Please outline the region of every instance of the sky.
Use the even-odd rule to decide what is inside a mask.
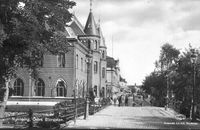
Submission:
[[[106,43],[108,55],[114,57],[115,59],[119,59],[119,64],[122,77],[126,79],[128,85],[132,85],[136,83],[137,85],[141,85],[146,76],[150,74],[154,70],[155,66],[155,61],[159,59],[160,52],[162,44],[168,43],[172,44],[176,48],[182,51],[189,47],[189,42],[193,47],[200,48],[200,0],[131,0],[93,0],[92,9],[96,22],[100,21],[101,26]],[[90,7],[90,0],[72,0],[76,2],[76,6],[73,7],[73,11],[78,18],[84,27],[89,13]]]

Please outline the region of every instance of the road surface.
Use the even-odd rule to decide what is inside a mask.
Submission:
[[[116,106],[112,105],[113,106],[109,106],[102,110],[98,112],[94,115],[90,115],[87,120],[84,120],[83,117],[79,117],[76,122],[76,124],[72,121],[65,127],[63,128],[68,128],[73,129],[71,128],[96,129],[100,129],[98,128],[107,129],[118,129],[122,128],[129,129],[192,129],[196,128],[194,129],[200,128],[200,124],[198,123],[192,123],[188,121],[184,120],[180,118],[180,114],[176,113],[172,110],[171,109],[165,110],[164,108],[160,107],[152,107],[148,106],[142,107],[124,107],[126,106],[120,107]]]

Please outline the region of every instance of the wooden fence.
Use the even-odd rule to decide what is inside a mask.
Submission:
[[[80,98],[73,98],[75,99],[70,99],[59,103],[55,105],[53,109],[46,110],[40,111],[33,111],[30,108],[28,112],[23,112],[17,113],[19,112],[11,113],[4,118],[0,118],[0,120],[2,120],[4,125],[6,125],[11,126],[15,128],[25,128],[29,127],[29,128],[33,127],[40,128],[58,128],[61,126],[59,125],[68,122],[66,121],[74,120],[75,123],[77,117],[85,115],[86,111],[86,99]],[[106,107],[108,105],[110,105],[110,101],[109,98],[105,98],[97,102],[89,102],[89,112],[88,112],[90,115],[95,113]]]

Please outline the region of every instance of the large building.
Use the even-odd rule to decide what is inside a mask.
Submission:
[[[106,63],[107,52],[104,38],[101,30],[100,23],[96,24],[93,14],[92,10],[90,9],[89,15],[84,28],[74,14],[72,21],[66,25],[66,29],[64,33],[68,41],[69,51],[66,53],[61,52],[57,55],[46,54],[43,56],[42,67],[38,71],[38,79],[36,80],[31,77],[29,71],[23,68],[19,68],[17,72],[16,78],[12,79],[10,86],[14,89],[9,98],[11,99],[22,97],[35,98],[45,98],[49,97],[53,98],[58,97],[72,97],[74,93],[72,92],[75,90],[77,97],[85,97],[87,92],[93,93],[97,97],[105,97],[107,88],[106,87],[106,71],[107,61]]]

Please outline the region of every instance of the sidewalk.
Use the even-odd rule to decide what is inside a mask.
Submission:
[[[172,109],[165,110],[164,108],[154,107],[120,107],[111,105],[104,109],[98,112],[93,115],[90,115],[87,120],[83,120],[83,116],[78,118],[77,119],[75,124],[74,121],[70,121],[65,128],[67,129],[73,128],[77,128],[98,129],[100,128],[107,129],[113,128],[116,129],[147,129],[145,128],[151,129],[164,128],[168,128],[169,126],[164,123],[179,122],[181,121],[176,119],[176,115],[180,115],[171,110]],[[173,126],[176,127],[178,126]]]

